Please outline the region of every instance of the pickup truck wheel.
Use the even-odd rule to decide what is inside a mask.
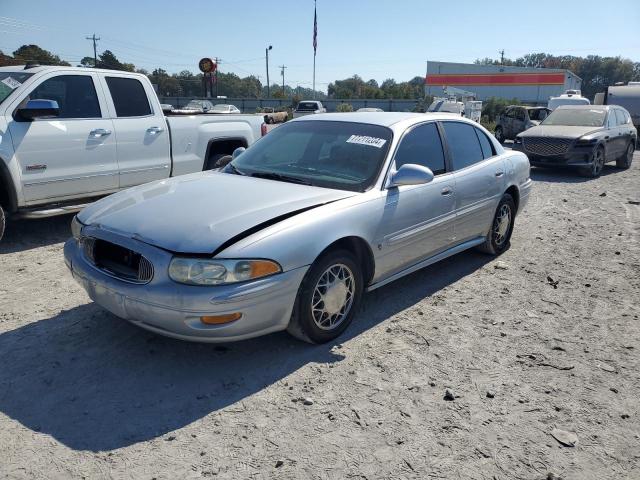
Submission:
[[[498,255],[502,253],[509,247],[515,219],[516,211],[515,203],[511,195],[505,193],[499,203],[495,213],[491,228],[483,244],[477,247],[481,251],[493,255]]]
[[[321,256],[312,265],[305,276],[300,286],[289,325],[287,330],[290,334],[303,341],[315,344],[328,342],[335,339],[344,332],[351,322],[357,311],[363,294],[363,276],[360,267],[353,254],[345,250],[335,250]]]
[[[625,151],[624,155],[616,160],[616,168],[626,169],[630,168],[633,159],[634,149],[634,144],[632,140],[628,146],[626,151]]]
[[[498,126],[499,127],[496,127],[494,134],[495,138],[502,144],[505,140],[503,131],[502,127]]]
[[[210,157],[207,162],[205,166],[205,170],[209,170],[218,169],[223,167],[227,165],[232,159],[232,155],[222,154],[215,154]]]
[[[0,240],[2,239],[4,234],[6,222],[6,218],[5,213],[1,205],[0,208]]]

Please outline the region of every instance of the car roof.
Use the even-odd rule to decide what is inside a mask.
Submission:
[[[373,124],[388,127],[401,122],[408,121],[408,123],[417,123],[429,119],[447,119],[472,121],[467,120],[459,115],[451,113],[421,113],[399,112],[350,112],[348,113],[325,113],[305,116],[292,120],[296,122],[301,121],[337,121]]]
[[[109,69],[105,69],[88,67],[58,66],[46,66],[48,65],[30,67],[25,69],[25,65],[14,65],[12,66],[8,66],[0,67],[0,73],[7,72],[36,73],[53,70],[59,71],[62,70],[69,71],[88,72],[113,73],[142,76],[146,77],[144,74],[133,72]]]

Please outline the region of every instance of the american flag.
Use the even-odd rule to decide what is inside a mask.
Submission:
[[[315,56],[317,48],[317,17],[315,3],[314,1],[314,25],[313,40],[314,56]]]

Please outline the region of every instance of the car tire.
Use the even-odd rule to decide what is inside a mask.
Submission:
[[[352,321],[359,307],[364,291],[362,270],[353,254],[345,250],[334,250],[322,255],[315,261],[307,272],[300,286],[287,332],[300,340],[314,344],[326,343],[333,340],[343,333]],[[325,296],[329,291],[330,297]]]
[[[598,178],[601,174],[604,167],[605,161],[605,152],[603,147],[599,145],[596,149],[593,154],[592,161],[591,165],[582,169],[581,172],[584,176],[591,178]]]
[[[231,155],[225,154],[215,154],[210,157],[206,163],[205,170],[212,170],[221,168],[227,165],[233,158]]]
[[[505,139],[502,127],[498,126],[499,127],[496,127],[494,134],[495,138],[497,139],[500,144],[504,143]]]
[[[616,167],[622,169],[626,169],[630,168],[633,159],[634,149],[634,143],[635,142],[631,141],[628,146],[623,156],[616,160]]]
[[[6,223],[6,216],[3,208],[0,204],[0,242],[2,239],[5,231]]]
[[[505,192],[498,205],[491,226],[484,243],[477,248],[483,252],[492,255],[499,255],[509,248],[510,240],[513,230],[516,213],[516,207],[513,197],[509,194]]]

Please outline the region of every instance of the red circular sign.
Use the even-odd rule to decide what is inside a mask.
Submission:
[[[217,64],[210,58],[202,58],[199,62],[198,66],[199,66],[200,71],[204,73],[210,73],[214,72],[217,68]]]

